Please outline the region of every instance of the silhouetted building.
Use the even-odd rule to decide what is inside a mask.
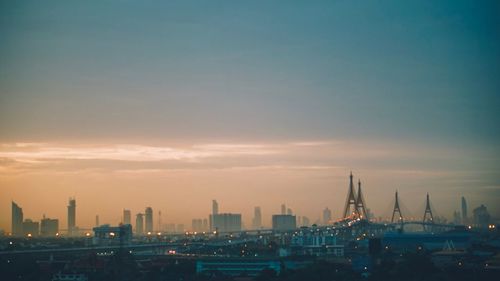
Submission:
[[[192,222],[192,231],[197,232],[202,232],[203,230],[203,220],[201,219],[193,219]]]
[[[281,215],[286,215],[286,206],[287,205],[283,204],[281,206]]]
[[[25,219],[22,226],[23,228],[23,234],[26,236],[38,236],[39,234],[39,223],[37,222],[35,222],[30,219]]]
[[[129,244],[132,238],[132,228],[130,224],[122,225],[113,227],[108,224],[92,228],[94,232],[93,243],[95,245],[124,245]]]
[[[297,228],[296,223],[296,217],[292,215],[273,215],[272,218],[272,226],[273,230],[277,230],[282,231],[292,230]]]
[[[241,231],[241,214],[222,213],[222,214],[213,215],[213,224],[214,230],[216,230],[219,232],[237,232]]]
[[[96,221],[95,225],[96,227],[100,225],[99,219],[99,215],[96,215]]]
[[[68,215],[67,213],[68,231],[68,235],[71,236],[76,235],[76,201],[74,198],[70,198],[69,200],[69,204],[67,207]]]
[[[135,232],[137,236],[145,235],[144,234],[144,214],[140,213],[136,215],[136,227]]]
[[[323,223],[324,225],[328,225],[330,222],[332,218],[332,213],[330,209],[329,208],[325,208],[323,211]]]
[[[203,219],[203,231],[207,231],[209,230],[208,225],[208,221],[207,219]]]
[[[130,210],[124,209],[123,212],[123,224],[131,224],[131,212]]]
[[[293,215],[292,209],[290,208],[288,208],[287,211],[287,213],[285,214],[289,215]]]
[[[59,220],[57,219],[44,218],[41,220],[40,228],[40,232],[41,236],[50,237],[54,237],[59,231]]]
[[[262,219],[261,208],[259,207],[255,207],[254,210],[254,217],[252,223],[252,228],[255,229],[260,229],[262,226]]]
[[[218,204],[216,200],[213,200],[212,203],[212,215],[217,215],[219,212],[219,208]]]
[[[474,226],[476,227],[483,228],[487,228],[490,222],[490,215],[487,209],[484,205],[480,205],[482,206],[476,208],[473,210]]]
[[[303,215],[302,220],[301,226],[307,227],[310,226],[310,221],[308,217],[304,216]]]
[[[23,234],[23,213],[22,208],[18,206],[15,202],[12,201],[12,235],[15,236],[22,236]]]
[[[462,216],[462,222],[463,224],[467,224],[468,222],[468,220],[467,205],[465,197],[462,196],[461,200]]]
[[[147,207],[145,211],[145,232],[148,233],[152,233],[153,231],[153,211],[151,207]]]

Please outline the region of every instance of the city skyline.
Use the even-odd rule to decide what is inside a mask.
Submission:
[[[36,1],[1,3],[0,86],[0,229],[10,229],[11,200],[23,207],[24,217],[39,221],[43,214],[60,220],[60,227],[65,226],[68,198],[78,198],[77,225],[94,226],[97,214],[101,223],[119,224],[123,208],[131,210],[132,221],[149,206],[154,209],[153,225],[160,210],[163,223],[191,225],[192,218],[205,218],[210,209],[210,200],[218,199],[225,212],[241,213],[245,226],[251,226],[255,206],[261,206],[264,225],[284,202],[293,212],[314,222],[328,206],[334,218],[340,217],[345,201],[346,175],[351,171],[362,180],[365,203],[376,216],[390,217],[396,189],[403,204],[419,218],[425,207],[425,194],[429,193],[436,206],[436,215],[453,219],[453,211],[461,211],[461,196],[466,197],[469,211],[484,203],[494,218],[500,217],[500,121],[499,71],[500,51],[498,4],[494,1],[479,3],[452,1],[435,1],[396,2],[321,1],[316,4],[273,2],[237,3],[221,1],[194,4],[180,1],[138,3],[124,0],[117,4],[99,1],[43,3]]]

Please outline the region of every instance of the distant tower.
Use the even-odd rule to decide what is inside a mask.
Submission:
[[[287,213],[285,214],[289,215],[293,215],[293,212],[291,208],[288,208],[287,211]]]
[[[18,206],[15,202],[12,201],[12,212],[11,231],[13,236],[23,236],[23,212],[22,208]]]
[[[140,236],[144,234],[144,214],[140,213],[136,215],[136,235]]]
[[[287,205],[283,204],[281,206],[281,213],[282,215],[286,215],[286,209],[287,211],[286,207],[286,206]]]
[[[99,219],[99,215],[96,215],[96,227],[100,226]]]
[[[213,200],[212,203],[212,215],[218,215],[219,211],[219,208],[218,204],[216,200]]]
[[[252,223],[253,230],[254,229],[260,229],[262,226],[262,219],[261,208],[259,207],[255,207],[254,210],[254,217]]]
[[[68,234],[71,236],[76,234],[76,202],[75,198],[70,198],[69,201],[69,206],[68,204],[67,209],[68,215],[67,213],[68,219],[67,217],[68,227]]]
[[[433,216],[432,211],[430,206],[430,202],[429,195],[427,192],[426,199],[426,205],[423,218],[423,222],[426,223],[433,223]]]
[[[330,209],[326,207],[323,211],[323,223],[324,225],[328,225],[332,218],[332,213]]]
[[[357,208],[356,199],[353,182],[353,178],[352,171],[349,176],[350,180],[349,191],[346,202],[344,210],[343,217],[344,218],[350,217],[352,215],[357,216],[359,213]],[[351,208],[352,205],[352,210]]]
[[[396,190],[395,197],[395,202],[393,211],[391,221],[391,223],[394,223],[395,214],[398,213],[397,221],[403,223],[404,218],[402,214],[400,209],[398,196],[398,192]]]
[[[462,222],[463,224],[467,224],[467,216],[468,218],[467,209],[467,205],[465,197],[462,196],[461,200],[462,210]]]
[[[131,224],[131,211],[126,209],[124,209],[123,212],[123,222],[124,226],[126,224]]]
[[[145,210],[145,232],[148,233],[152,233],[153,231],[153,211],[151,207],[147,207]]]
[[[161,215],[161,209],[158,213],[158,223],[157,227],[158,231],[161,231],[162,226]]]
[[[356,208],[358,212],[360,218],[368,220],[370,218],[368,218],[365,206],[365,203],[362,195],[361,186],[361,182],[359,179],[358,184],[358,190],[356,204]]]

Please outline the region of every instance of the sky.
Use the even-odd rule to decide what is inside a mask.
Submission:
[[[365,200],[376,216],[389,217],[396,189],[411,216],[422,217],[427,191],[437,215],[450,218],[454,210],[459,210],[461,196],[465,196],[471,209],[485,203],[493,217],[500,217],[500,79],[500,5],[495,1],[90,1],[0,1],[0,228],[10,232],[10,206],[12,199],[22,207],[26,218],[56,217],[65,228],[68,197],[77,199],[77,226],[92,227],[98,214],[102,223],[118,224],[124,207],[136,214],[151,205],[156,213],[162,210],[162,223],[177,222],[189,226],[192,218],[206,218],[213,198],[218,200],[222,212],[242,213],[244,224],[250,226],[254,206],[261,206],[266,225],[284,202],[297,214],[316,221],[325,207],[332,209],[334,217],[340,217],[347,193],[349,171],[361,179]]]

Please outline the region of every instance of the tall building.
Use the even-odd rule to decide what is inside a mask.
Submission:
[[[146,233],[153,232],[153,211],[151,207],[147,207],[145,211],[145,231]]]
[[[22,236],[23,234],[23,213],[22,208],[18,206],[15,202],[12,201],[12,226],[11,224],[12,230],[12,235],[15,236]]]
[[[310,222],[309,218],[305,216],[303,216],[301,226],[309,227],[311,225]]]
[[[289,215],[293,215],[292,209],[290,208],[288,208],[287,211],[287,213],[285,214]]]
[[[96,221],[95,225],[97,228],[100,224],[99,219],[99,215],[96,215]]]
[[[467,205],[465,197],[462,196],[461,200],[462,214],[462,222],[463,224],[467,224],[468,222],[467,216],[468,218],[467,209]]]
[[[254,217],[252,223],[252,228],[255,229],[260,229],[262,226],[262,219],[261,208],[259,207],[255,207],[254,210]]]
[[[219,208],[218,204],[216,200],[213,200],[212,203],[212,215],[217,215],[219,212]]]
[[[68,233],[70,236],[75,235],[76,235],[76,202],[75,198],[70,198],[69,201],[69,205],[67,206],[67,210],[68,214],[67,215],[68,229]]]
[[[203,230],[203,220],[201,219],[192,219],[192,231],[197,232],[202,232]]]
[[[35,222],[30,219],[25,219],[23,223],[23,232],[24,236],[38,236],[39,234],[39,223],[37,222]]]
[[[242,226],[241,221],[241,214],[221,213],[223,214],[212,215],[213,221],[213,229],[219,232],[237,232],[241,231]]]
[[[287,208],[286,210],[286,206],[287,205],[283,204],[281,206],[281,215],[286,215],[286,212]]]
[[[203,231],[208,231],[209,229],[208,225],[208,221],[205,217],[205,219],[203,219],[203,224],[202,222],[203,226]]]
[[[136,215],[136,228],[135,232],[137,236],[140,236],[144,234],[144,214],[140,213]]]
[[[297,227],[296,217],[292,215],[288,215],[284,214],[286,215],[273,215],[272,218],[272,226],[273,230],[285,231],[292,230],[296,229]]]
[[[474,225],[479,228],[487,228],[490,222],[491,217],[487,209],[484,205],[481,205],[481,206],[474,209],[473,212]]]
[[[131,212],[130,210],[124,209],[123,212],[123,224],[131,224]]]
[[[50,237],[54,237],[59,231],[59,220],[57,219],[44,218],[41,220],[40,228],[40,232],[41,236]]]
[[[323,210],[323,223],[324,225],[328,225],[330,222],[332,218],[332,214],[331,210],[327,207]]]

